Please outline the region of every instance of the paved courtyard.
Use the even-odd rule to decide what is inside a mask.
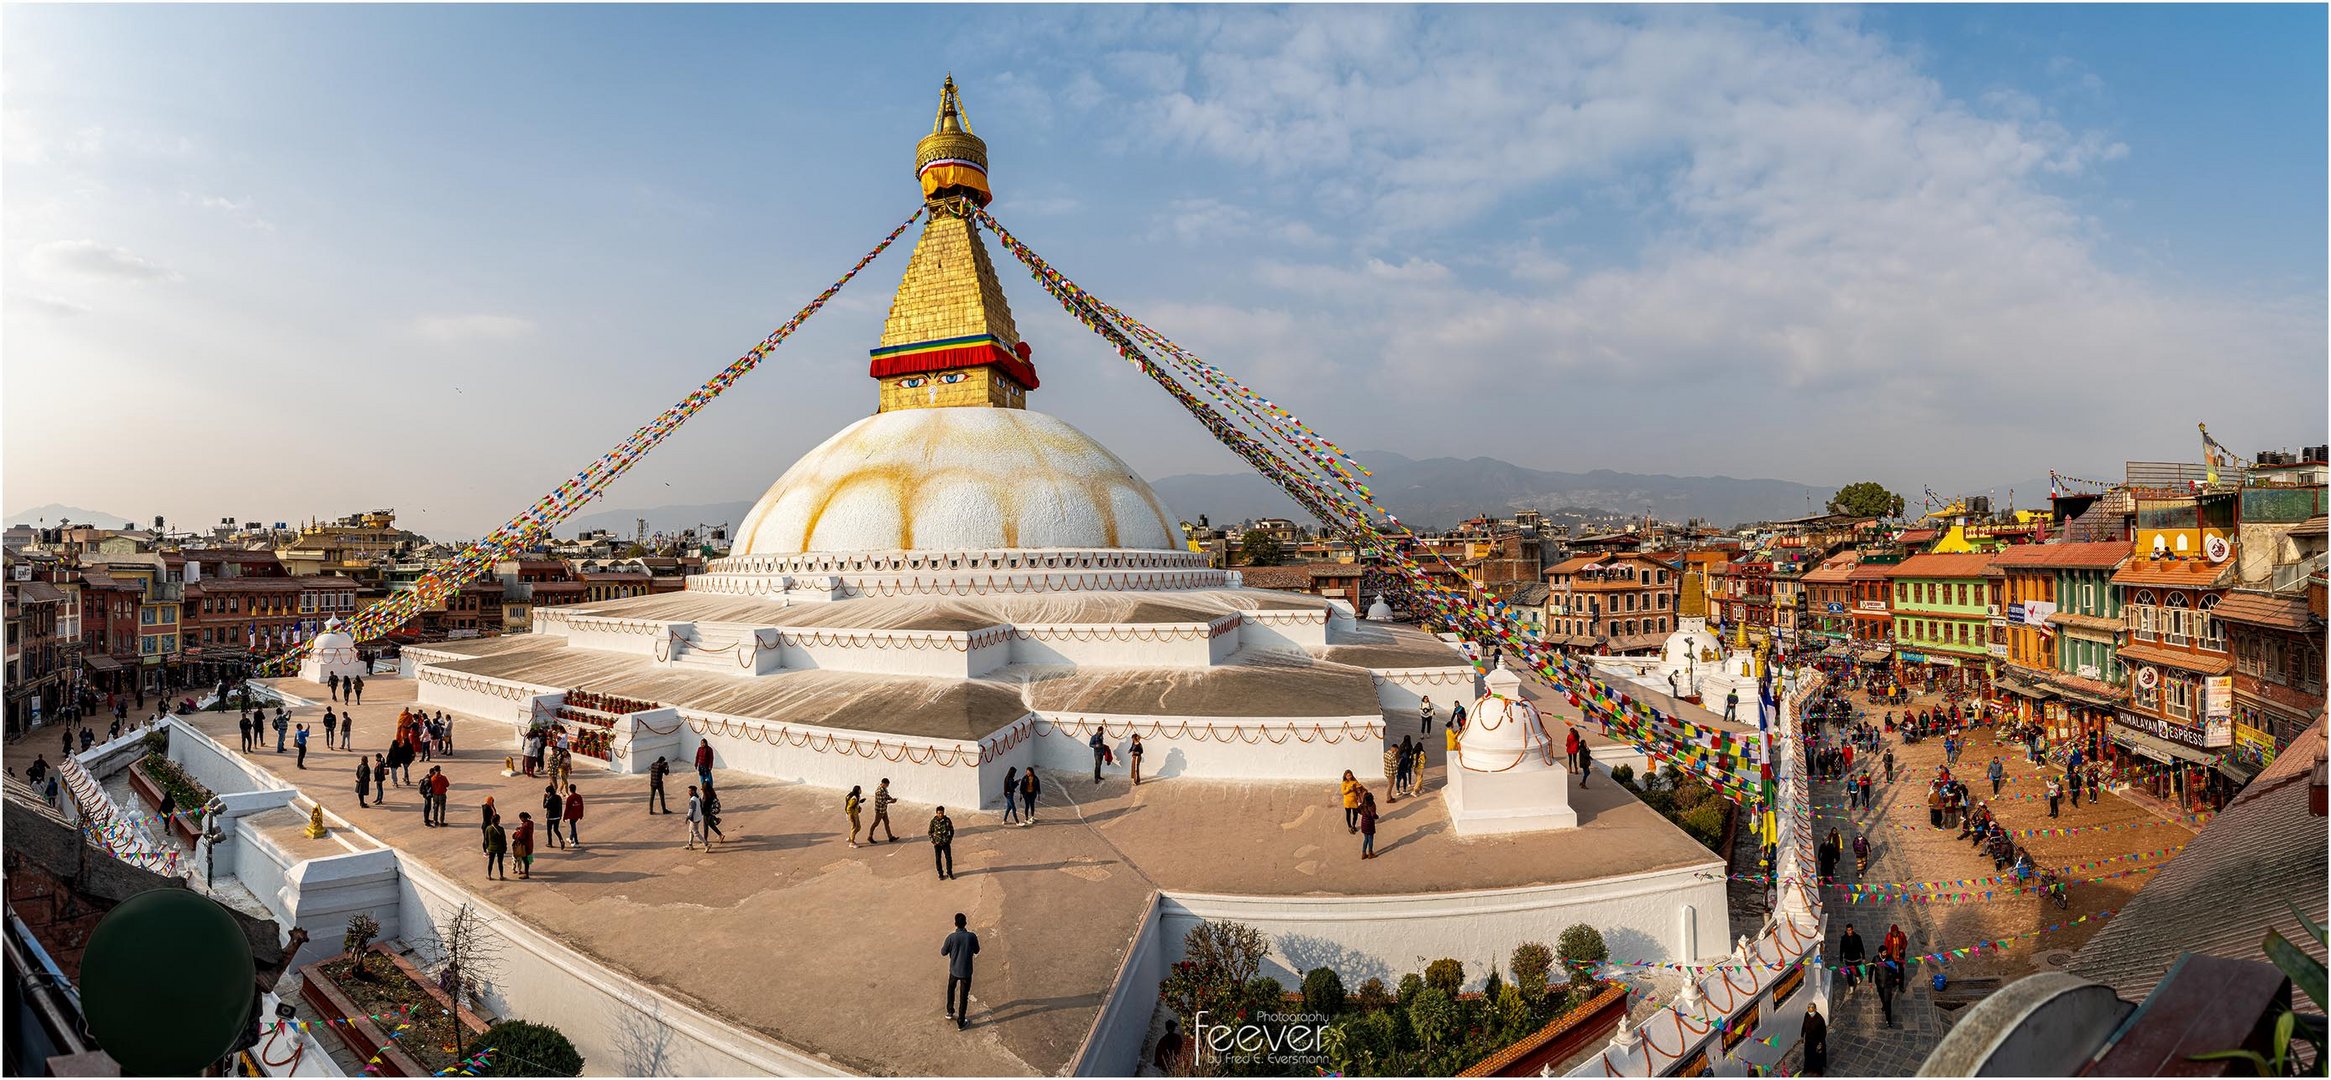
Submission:
[[[2194,835],[2196,824],[2174,824],[2106,790],[2101,802],[2063,803],[2061,818],[2048,818],[2045,782],[2014,744],[1996,743],[1989,727],[1975,730],[1953,773],[2011,829],[2070,827],[2086,830],[2068,835],[2019,837],[2039,867],[2057,867],[2069,884],[2069,908],[2060,912],[2037,892],[1970,901],[1921,903],[1891,898],[1852,902],[1846,890],[1832,887],[1825,896],[1831,931],[1827,955],[1833,959],[1845,925],[1853,923],[1873,953],[1889,925],[1899,924],[1909,938],[1912,956],[2020,935],[2122,905],[2150,876],[2140,873],[2088,883],[2081,879],[2167,861],[2116,861],[2086,871],[2061,867],[2182,845]],[[1832,1075],[1905,1076],[1913,1074],[1949,1027],[1974,988],[2060,967],[2103,923],[2092,921],[2014,940],[2005,951],[1986,950],[1943,966],[1914,964],[1904,993],[1896,998],[1893,1024],[1886,1023],[1876,994],[1867,983],[1833,995],[1830,1047]],[[1957,828],[1934,830],[1927,825],[1926,786],[1945,756],[1940,738],[1906,746],[1889,737],[1897,758],[1897,781],[1888,787],[1880,770],[1872,809],[1847,811],[1841,782],[1815,783],[1817,836],[1836,829],[1848,847],[1839,872],[1840,882],[1856,882],[1850,845],[1857,828],[1870,836],[1873,855],[1865,883],[1975,880],[1997,875],[1992,860],[1957,838]],[[2003,762],[2007,778],[1997,798],[1981,778],[1993,755]],[[1930,985],[1938,969],[1962,989],[1937,995]]]
[[[1332,777],[1315,784],[1153,781],[1133,790],[1118,770],[1097,786],[1087,774],[1050,773],[1039,827],[1002,827],[993,813],[954,808],[958,881],[936,881],[923,833],[932,808],[902,803],[892,812],[902,842],[849,849],[839,792],[728,773],[721,784],[729,842],[710,852],[685,850],[685,818],[644,813],[646,777],[577,771],[587,803],[581,850],[538,849],[534,880],[484,880],[477,831],[482,801],[491,794],[509,822],[519,810],[538,811],[543,782],[500,775],[514,732],[507,724],[462,716],[455,725],[456,753],[436,761],[451,777],[450,828],[424,828],[413,789],[392,787],[386,807],[357,808],[351,754],[311,741],[306,770],[269,749],[249,759],[296,784],[334,815],[419,858],[568,944],[700,1008],[860,1071],[889,1073],[1054,1074],[1067,1064],[1086,1035],[1154,889],[1261,895],[1388,894],[1543,884],[1704,862],[1713,856],[1613,784],[1573,791],[1582,829],[1532,837],[1456,840],[1439,796],[1441,751],[1434,750],[1425,796],[1387,806],[1378,841],[1382,859],[1360,862],[1357,839],[1343,831]],[[970,1030],[958,1034],[933,1006],[945,983],[937,948],[956,911],[963,911],[984,941]],[[356,716],[356,746],[381,751],[399,710],[414,701],[411,681],[372,679]],[[311,703],[293,714],[312,723],[330,700],[321,685],[278,679],[270,685]],[[239,746],[235,713],[199,713],[195,725],[231,750]],[[19,771],[42,741],[11,745],[8,764]],[[336,839],[299,839],[322,853],[344,851]]]

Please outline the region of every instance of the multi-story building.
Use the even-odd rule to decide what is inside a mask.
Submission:
[[[1996,603],[1988,581],[1991,557],[1981,553],[1912,555],[1886,569],[1897,658],[1907,664],[1927,664],[1957,669],[1959,686],[1972,686],[1988,674],[1990,656],[1990,619]]]
[[[2109,732],[2125,765],[2149,758],[2153,766],[2135,770],[2152,794],[2194,805],[2212,805],[2227,792],[2215,769],[2218,758],[2233,745],[2233,662],[2223,624],[2215,610],[2222,600],[2219,564],[2202,555],[2185,558],[2148,556],[2152,546],[2141,520],[2137,554],[2112,576],[2122,595],[2126,638],[2116,655],[2128,674],[2131,697]]]
[[[2326,552],[2325,488],[2301,486],[2302,469],[2322,470],[2320,446],[2304,453],[2313,461],[2293,459],[2291,455],[2263,455],[2241,495],[2239,552],[2221,582],[2230,586],[2216,612],[2224,624],[2236,664],[2233,679],[2235,747],[2221,766],[2245,780],[2274,759],[2324,708],[2325,569],[2331,558]]]
[[[136,670],[135,682],[146,691],[161,693],[176,669],[181,645],[180,629],[184,582],[171,579],[166,561],[157,553],[84,555],[83,565],[99,570],[114,581],[134,583],[140,593],[136,615],[134,660],[121,657],[121,641],[113,642],[114,656]]]
[[[1546,632],[1556,642],[1576,648],[1621,655],[1658,650],[1676,626],[1682,577],[1677,566],[1641,553],[1577,555],[1547,570]]]
[[[1852,634],[1858,657],[1865,662],[1884,659],[1892,647],[1892,591],[1890,587],[1890,573],[1903,557],[1898,554],[1864,554],[1848,576],[1852,600]]]
[[[1860,552],[1850,550],[1828,558],[1804,574],[1800,582],[1804,592],[1804,619],[1799,631],[1816,640],[1836,645],[1853,641],[1853,613],[1854,599],[1851,575],[1860,563]]]
[[[341,574],[360,577],[373,574],[375,565],[393,558],[399,549],[426,543],[425,537],[396,527],[394,510],[385,509],[350,515],[328,523],[310,523],[300,529],[295,540],[276,552],[284,567],[295,576]]]
[[[76,650],[62,634],[61,621],[66,595],[50,583],[32,578],[27,567],[21,578],[12,565],[5,586],[6,675],[5,688],[6,730],[14,736],[55,718],[70,694]]]
[[[2020,719],[2042,721],[2053,740],[2075,740],[2091,758],[2100,750],[2105,727],[2125,698],[2117,655],[2122,619],[2117,594],[2109,578],[2128,556],[2127,542],[2106,541],[2023,545],[2002,550],[1991,557],[1997,591],[2002,600],[2003,673],[1996,686],[2000,706]]]

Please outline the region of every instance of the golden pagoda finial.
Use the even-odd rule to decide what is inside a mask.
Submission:
[[[988,183],[986,147],[984,141],[970,131],[958,91],[950,74],[945,81],[931,133],[917,143],[916,171],[927,202],[936,203],[959,197],[967,197],[985,207],[992,198]]]

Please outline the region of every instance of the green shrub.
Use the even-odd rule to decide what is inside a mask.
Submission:
[[[1484,996],[1489,1008],[1489,1017],[1500,1048],[1526,1034],[1525,1028],[1532,1012],[1532,1004],[1525,999],[1516,986],[1506,985],[1499,988],[1494,996]]]
[[[1485,982],[1482,992],[1482,1001],[1487,1002],[1494,1002],[1505,985],[1498,970],[1492,967],[1485,977]]]
[[[1422,977],[1415,973],[1409,973],[1402,976],[1398,984],[1397,995],[1398,1003],[1404,1010],[1410,1007],[1420,992],[1426,987]]]
[[[1424,973],[1424,980],[1427,986],[1439,990],[1453,1001],[1461,991],[1464,983],[1463,967],[1459,960],[1444,957],[1429,964]]]
[[[1350,1015],[1340,1020],[1333,1026],[1340,1032],[1339,1052],[1331,1063],[1344,1075],[1383,1075],[1390,1071],[1384,1067],[1399,1048],[1400,1025],[1397,1017],[1389,1011],[1373,1010]]]
[[[1408,1008],[1411,1027],[1424,1048],[1429,1051],[1455,1032],[1459,1022],[1459,1013],[1455,1000],[1435,986],[1428,986],[1421,990]]]
[[[1608,951],[1601,934],[1594,927],[1581,923],[1565,929],[1558,940],[1560,958],[1569,974],[1569,979],[1575,989],[1592,982],[1596,965],[1608,960]]]
[[[1713,803],[1702,803],[1682,812],[1676,822],[1684,831],[1703,846],[1714,849],[1721,845],[1724,828],[1724,807]]]
[[[162,753],[151,751],[139,762],[146,774],[168,799],[171,805],[165,808],[191,813],[199,810],[208,803],[213,794],[209,789],[193,779]]]
[[[1257,977],[1267,948],[1261,932],[1236,922],[1202,923],[1192,928],[1184,938],[1184,959],[1175,963],[1167,978],[1160,983],[1160,997],[1180,1018],[1188,1031],[1196,1013],[1202,1009],[1218,1015],[1242,1008],[1249,983]]]
[[[584,1059],[569,1039],[554,1027],[521,1020],[504,1020],[471,1041],[471,1046],[494,1049],[478,1076],[572,1077],[581,1075]]]
[[[1612,768],[1610,775],[1613,781],[1620,785],[1631,789],[1635,787],[1635,772],[1631,764],[1621,764]]]
[[[1286,988],[1274,977],[1258,975],[1246,982],[1242,989],[1240,1005],[1251,1015],[1266,1012],[1286,1012],[1285,1004]]]
[[[1345,991],[1339,975],[1333,970],[1324,966],[1311,970],[1303,979],[1302,990],[1305,1007],[1307,1011],[1331,1018],[1339,1014],[1345,1005]]]
[[[1392,1004],[1395,999],[1381,978],[1373,976],[1363,981],[1356,994],[1357,1002],[1361,1007],[1371,1010],[1380,1010]]]
[[[1552,951],[1544,943],[1528,942],[1516,947],[1510,961],[1514,985],[1525,1001],[1534,1007],[1546,997],[1554,958]]]
[[[156,726],[148,731],[139,741],[148,755],[160,755],[166,757],[168,746],[168,732],[166,727]]]

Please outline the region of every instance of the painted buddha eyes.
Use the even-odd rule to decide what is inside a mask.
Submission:
[[[960,371],[949,371],[938,376],[939,381],[943,384],[954,384],[962,382],[968,377],[968,373]]]
[[[910,389],[919,388],[927,384],[928,380],[925,376],[909,376],[901,379],[898,384],[902,389]]]

